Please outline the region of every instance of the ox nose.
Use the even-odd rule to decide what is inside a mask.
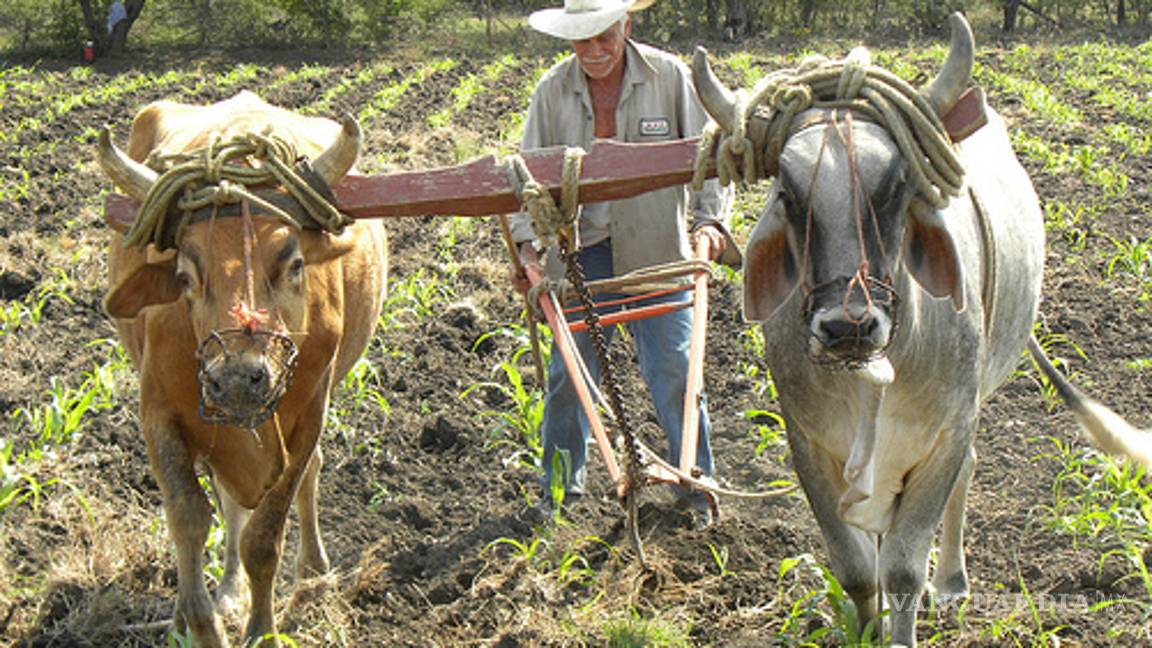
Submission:
[[[855,321],[842,318],[828,318],[819,323],[820,338],[831,346],[841,343],[872,340],[879,327],[879,321],[874,317],[865,316],[861,321]]]
[[[838,307],[825,310],[817,314],[812,323],[812,334],[818,344],[811,351],[817,356],[852,361],[863,360],[883,350],[889,342],[890,328],[884,315],[870,309],[862,310],[858,315]]]
[[[261,363],[237,363],[232,366],[222,367],[220,371],[214,372],[207,376],[206,385],[209,396],[218,401],[223,402],[242,401],[262,398],[268,390],[270,382],[270,376],[266,367]]]

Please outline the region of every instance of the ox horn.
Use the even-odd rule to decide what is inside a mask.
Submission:
[[[360,151],[362,132],[355,118],[346,114],[342,121],[342,128],[336,139],[331,146],[318,156],[312,165],[315,172],[321,176],[329,185],[333,185],[347,174],[357,161]]]
[[[142,202],[157,178],[157,173],[145,165],[133,160],[113,143],[110,129],[106,124],[99,133],[97,151],[97,161],[104,172],[113,182],[116,186],[138,202]]]
[[[725,132],[732,132],[736,117],[736,96],[718,80],[711,69],[705,48],[698,46],[695,51],[692,66],[693,81],[702,104],[708,113]]]
[[[950,51],[940,71],[933,81],[922,88],[920,92],[929,102],[937,114],[942,116],[949,112],[969,83],[974,63],[974,39],[970,26],[961,13],[955,12],[949,16],[951,36]]]

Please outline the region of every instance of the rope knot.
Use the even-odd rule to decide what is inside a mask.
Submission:
[[[212,203],[218,206],[237,203],[241,200],[245,193],[242,186],[228,180],[222,179],[213,187],[209,187]]]

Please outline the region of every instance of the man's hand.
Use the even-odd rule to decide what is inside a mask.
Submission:
[[[521,266],[533,266],[537,271],[541,271],[537,253],[532,243],[526,241],[519,245],[520,266],[515,264],[510,268],[509,275],[509,279],[514,289],[518,292],[526,295],[531,286],[530,282],[526,274],[522,270]]]
[[[727,239],[718,226],[711,224],[705,224],[696,229],[693,234],[694,238],[694,243],[701,238],[705,238],[709,241],[708,250],[708,258],[713,261],[717,260],[725,250],[727,243]]]

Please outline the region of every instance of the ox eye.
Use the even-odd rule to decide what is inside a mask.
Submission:
[[[304,268],[304,261],[300,257],[292,260],[288,268],[287,276],[292,279],[296,279],[300,277]]]
[[[182,271],[177,271],[175,279],[182,290],[188,290],[192,284],[192,279],[188,272]]]

